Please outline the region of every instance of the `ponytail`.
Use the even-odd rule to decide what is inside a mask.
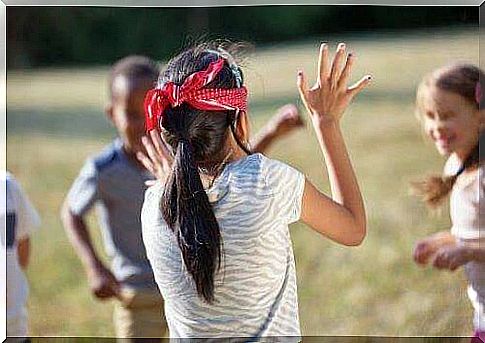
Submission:
[[[162,198],[162,214],[165,220],[176,235],[186,269],[194,281],[198,293],[207,303],[212,303],[214,299],[214,276],[216,269],[220,269],[221,259],[221,235],[219,226],[204,188],[194,158],[194,153],[192,145],[188,139],[181,138],[178,142],[172,171],[167,181]]]
[[[174,153],[174,160],[171,171],[166,181],[160,205],[163,218],[176,237],[185,267],[193,281],[199,297],[208,303],[214,302],[214,280],[216,272],[221,268],[223,253],[223,244],[221,232],[210,202],[201,182],[200,172],[215,178],[219,175],[226,162],[232,157],[232,143],[229,136],[232,132],[237,145],[250,155],[249,148],[244,144],[236,133],[237,114],[247,110],[247,91],[243,83],[243,75],[228,53],[217,48],[211,49],[202,46],[185,51],[169,61],[159,80],[159,87],[150,91],[145,102],[145,110],[148,124],[160,128],[164,140],[171,148]]]
[[[432,175],[420,181],[416,181],[411,184],[413,193],[421,198],[430,209],[436,209],[441,206],[451,191],[458,177],[466,170],[479,164],[483,160],[479,153],[479,142],[477,144],[467,157],[458,171],[454,174],[450,176],[436,175]]]

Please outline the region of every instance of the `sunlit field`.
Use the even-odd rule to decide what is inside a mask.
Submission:
[[[243,64],[250,93],[250,111],[253,132],[257,131],[279,106],[289,102],[299,102],[295,83],[297,69],[303,69],[309,79],[315,75],[319,41],[323,39],[333,44],[344,40],[357,57],[354,80],[369,72],[374,77],[372,85],[358,96],[343,119],[343,129],[365,199],[368,216],[368,235],[362,246],[354,248],[340,247],[300,223],[291,227],[297,266],[300,320],[304,335],[469,335],[472,330],[471,319],[472,309],[466,297],[466,281],[461,270],[454,273],[442,272],[416,266],[411,257],[414,241],[431,233],[450,228],[446,208],[441,215],[431,216],[417,200],[409,195],[409,182],[431,171],[439,172],[444,162],[425,139],[414,115],[414,93],[420,78],[426,73],[444,64],[457,60],[478,63],[478,29],[422,31],[415,32],[322,37],[295,43],[256,48]],[[82,267],[67,239],[59,219],[59,210],[64,197],[86,157],[97,152],[115,136],[115,132],[106,119],[103,111],[107,97],[107,67],[87,69],[50,69],[7,72],[7,167],[20,181],[40,212],[43,222],[42,229],[34,234],[32,260],[28,272],[31,289],[29,304],[31,334],[35,336],[112,336],[112,302],[99,302],[91,296]],[[328,190],[325,168],[309,121],[306,128],[277,143],[268,153],[271,157],[283,160],[298,168],[324,190]],[[98,251],[103,252],[95,216],[91,215],[90,220]]]

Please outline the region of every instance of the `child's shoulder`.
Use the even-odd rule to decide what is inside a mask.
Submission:
[[[8,187],[10,191],[12,191],[17,192],[20,188],[18,183],[14,175],[7,171],[2,171],[0,175],[1,181],[5,183],[6,187]]]
[[[298,170],[289,164],[276,159],[269,158],[262,155],[261,163],[262,169],[262,170],[267,177],[273,177],[282,173],[299,173]]]
[[[266,186],[271,188],[278,187],[280,183],[291,183],[291,180],[295,178],[300,178],[304,175],[295,168],[288,164],[279,160],[270,158],[258,153],[250,156],[244,166],[247,169],[251,170],[253,174],[257,175],[258,179],[263,182]],[[250,174],[252,173],[244,171],[244,174]]]
[[[260,153],[255,153],[250,155],[243,159],[235,162],[234,164],[239,164],[237,168],[239,170],[257,170],[264,173],[270,172],[278,169],[285,168],[289,167],[289,165],[276,159],[269,158],[264,155]]]
[[[164,188],[163,182],[159,180],[152,185],[147,188],[144,195],[145,201],[153,201],[155,197],[156,199],[160,198]]]
[[[90,156],[86,161],[86,164],[90,165],[97,173],[116,163],[120,161],[120,152],[122,148],[121,142],[117,139],[107,145],[99,152]]]
[[[453,175],[457,173],[461,166],[461,164],[459,160],[454,155],[450,155],[446,161],[443,168],[443,174],[447,176],[449,176]]]
[[[283,165],[283,163],[277,160],[271,159],[260,153],[255,153],[229,164],[228,168],[224,170],[222,178],[226,177],[231,179],[233,182],[239,180],[242,182],[247,182],[248,180],[252,180],[261,183],[261,182],[265,183],[267,176]]]
[[[157,181],[155,184],[147,188],[144,195],[144,201],[142,206],[142,210],[141,214],[142,222],[155,222],[161,219],[160,200],[162,196],[164,187],[163,183],[161,181]]]

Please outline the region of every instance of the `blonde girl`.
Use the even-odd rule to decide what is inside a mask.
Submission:
[[[429,264],[438,269],[446,269],[452,271],[463,266],[469,281],[468,294],[475,311],[474,321],[475,337],[485,338],[485,314],[484,310],[485,298],[485,204],[483,200],[485,184],[483,178],[484,165],[479,150],[479,145],[484,117],[482,89],[481,85],[485,77],[484,73],[477,66],[466,64],[455,64],[438,69],[424,78],[417,91],[417,113],[423,124],[425,132],[434,143],[438,153],[448,158],[442,175],[429,177],[413,186],[431,208],[437,208],[450,194],[450,213],[452,225],[451,230],[439,232],[418,242],[414,251],[414,260],[421,265]]]

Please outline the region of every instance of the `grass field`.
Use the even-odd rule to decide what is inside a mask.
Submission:
[[[427,234],[450,227],[446,209],[441,216],[432,217],[408,192],[409,181],[431,171],[440,171],[443,161],[424,139],[413,113],[415,87],[423,74],[446,63],[458,60],[478,63],[478,29],[467,28],[461,30],[379,34],[321,37],[335,43],[344,39],[357,55],[355,78],[369,72],[375,77],[372,86],[358,97],[344,118],[344,131],[364,195],[369,219],[368,236],[362,246],[355,248],[339,247],[299,223],[291,228],[297,265],[300,317],[304,335],[468,335],[471,331],[471,308],[466,297],[464,276],[461,270],[453,274],[417,267],[410,257],[414,242]],[[43,220],[42,230],[33,236],[33,253],[28,275],[31,286],[29,305],[31,334],[43,336],[113,336],[111,321],[112,302],[98,303],[89,293],[84,272],[63,231],[58,214],[62,200],[86,157],[100,150],[115,134],[103,115],[106,92],[107,68],[91,69],[53,69],[7,72],[7,166],[18,178],[39,210]],[[315,73],[319,39],[295,44],[283,44],[258,50],[246,63],[246,74],[251,96],[251,115],[255,132],[279,105],[297,100],[295,77],[297,68],[303,68],[309,76]],[[287,161],[304,172],[323,189],[328,189],[321,157],[311,127],[304,129],[274,146],[268,155]],[[90,219],[98,250],[103,251],[94,215]]]

